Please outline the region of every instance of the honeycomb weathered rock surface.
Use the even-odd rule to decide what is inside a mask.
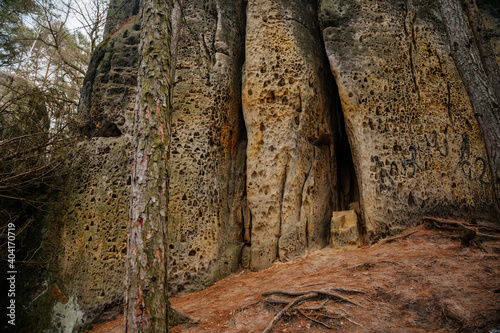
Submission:
[[[353,246],[366,240],[366,234],[373,239],[420,222],[423,215],[488,218],[492,211],[493,200],[484,145],[466,93],[452,59],[445,30],[435,1],[293,0],[186,0],[175,1],[173,55],[174,62],[172,126],[169,167],[169,281],[171,294],[199,290],[236,270],[239,264],[258,270],[268,267],[277,259],[285,261],[327,245],[331,237],[331,215],[351,209],[351,227],[339,220],[335,224]],[[139,1],[113,0],[111,7],[124,9],[108,22],[108,37],[95,51],[82,91],[77,125],[90,139],[81,142],[62,193],[64,204],[55,216],[61,245],[55,276],[63,298],[70,300],[79,322],[72,326],[80,328],[105,313],[116,313],[122,310],[125,244],[128,216],[130,175],[140,23]],[[500,21],[491,10],[483,14],[488,31],[494,31]],[[492,36],[493,48],[498,51],[498,36]]]
[[[465,90],[450,54],[446,33],[435,1],[348,1],[324,0],[321,4],[320,16],[328,59],[337,83],[360,188],[361,204],[368,234],[373,237],[406,225],[417,223],[424,214],[431,214],[464,217],[471,213],[485,218],[492,210],[493,201],[490,174],[483,142]]]
[[[47,278],[57,282],[64,297],[73,301],[77,317],[64,312],[69,307],[57,303],[51,311],[55,322],[66,316],[66,326],[76,330],[83,328],[87,323],[106,316],[120,313],[123,308],[123,284],[128,215],[130,196],[130,180],[133,134],[133,114],[135,99],[140,21],[133,18],[100,44],[94,54],[85,79],[80,101],[78,124],[82,132],[91,138],[80,142],[71,160],[71,172],[67,176],[60,196],[62,204],[54,216],[52,222],[61,227],[53,237],[59,237],[60,251],[57,257],[56,275]]]
[[[275,259],[286,260],[303,254],[306,249],[318,249],[327,244],[329,222],[332,210],[337,209],[336,182],[336,165],[334,147],[335,129],[331,85],[328,81],[328,65],[325,61],[317,20],[317,6],[309,1],[286,1],[254,0],[247,4],[246,50],[242,97],[243,109],[248,136],[247,161],[247,197],[251,220],[251,268],[256,269],[268,268]]]
[[[237,270],[241,251],[244,209],[242,205],[244,193],[245,165],[245,133],[241,113],[241,68],[243,57],[244,25],[244,2],[240,0],[195,1],[187,0],[176,10],[182,13],[173,24],[178,26],[179,34],[177,46],[174,52],[176,58],[175,81],[173,88],[172,137],[169,165],[170,176],[168,229],[169,247],[169,288],[171,292],[199,290]]]

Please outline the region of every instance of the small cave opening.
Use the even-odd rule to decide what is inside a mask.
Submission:
[[[349,210],[354,209],[357,202],[359,206],[360,197],[359,188],[350,145],[346,130],[344,117],[336,85],[335,84],[336,99],[334,107],[336,126],[337,124],[335,152],[337,165],[337,176],[338,204],[339,210]]]
[[[359,240],[360,244],[364,244],[366,237],[366,227],[361,204],[361,199],[360,190],[348,134],[341,102],[336,81],[331,73],[331,81],[330,91],[333,97],[332,117],[333,127],[335,130],[335,139],[334,149],[337,167],[337,189],[336,187],[337,201],[336,205],[338,211],[345,211],[354,210],[357,216],[357,227],[359,234]]]
[[[238,126],[237,130],[238,136],[238,141],[236,156],[236,167],[242,178],[243,188],[241,195],[240,209],[241,219],[239,226],[239,240],[242,245],[239,256],[239,264],[243,264],[243,258],[244,246],[249,247],[251,244],[251,214],[248,207],[247,198],[247,150],[248,138],[247,129],[244,117],[243,108],[243,98],[242,94],[243,90],[243,81],[245,61],[246,43],[246,39],[245,28],[242,28],[241,43],[240,53],[236,63],[236,67],[238,70],[237,76],[239,100],[238,101]],[[244,13],[242,18],[241,27],[246,27],[247,22],[246,11],[247,4],[246,0],[243,4],[242,13]],[[247,93],[252,94],[251,90]]]
[[[238,112],[238,143],[236,155],[236,164],[237,172],[242,179],[243,187],[241,195],[241,221],[239,226],[240,230],[240,237],[239,241],[244,245],[250,245],[251,241],[250,237],[251,221],[251,215],[248,209],[247,200],[247,145],[248,141],[247,136],[247,129],[244,120],[242,107],[240,104]],[[240,262],[241,260],[241,253],[240,255]]]
[[[336,192],[337,202],[334,202],[334,210],[341,211],[354,210],[358,216],[358,229],[363,239],[365,232],[365,226],[362,213],[360,190],[352,153],[348,132],[346,126],[339,90],[334,76],[331,70],[325,70],[325,79],[327,83],[327,90],[330,95],[332,128],[334,131],[334,151],[337,169],[336,174],[337,185]],[[321,45],[323,45],[323,56],[326,68],[330,69],[329,61],[327,55],[322,36],[321,37]]]

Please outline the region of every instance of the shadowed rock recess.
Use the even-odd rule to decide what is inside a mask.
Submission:
[[[484,144],[466,92],[451,55],[445,28],[436,1],[334,0],[184,0],[175,2],[173,25],[173,91],[168,220],[169,257],[168,266],[170,294],[178,294],[202,289],[237,270],[239,264],[257,271],[269,267],[275,260],[286,261],[329,245],[353,248],[419,223],[424,215],[473,219],[479,222],[493,219],[494,200]],[[105,38],[94,53],[83,85],[77,124],[85,138],[80,143],[60,198],[65,203],[51,215],[45,238],[51,238],[59,247],[47,256],[53,257],[49,275],[42,278],[37,292],[28,295],[32,319],[45,314],[49,319],[38,324],[49,331],[70,332],[82,330],[90,323],[109,318],[123,311],[123,282],[130,176],[139,38],[141,26],[140,1],[112,0]],[[498,12],[489,1],[478,3],[488,31],[498,30]],[[492,45],[498,57],[498,35],[492,35]]]

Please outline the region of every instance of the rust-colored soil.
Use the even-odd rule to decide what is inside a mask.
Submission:
[[[175,327],[171,332],[262,332],[283,305],[266,305],[262,293],[277,289],[289,291],[326,290],[333,288],[345,288],[363,290],[365,294],[352,294],[346,296],[361,306],[324,299],[305,302],[297,308],[325,307],[319,311],[301,311],[306,315],[327,325],[330,329],[307,318],[298,311],[293,309],[278,322],[273,332],[491,332],[500,329],[500,241],[488,241],[483,244],[488,253],[484,253],[476,247],[465,247],[448,232],[441,232],[418,227],[404,232],[420,231],[410,236],[384,245],[367,247],[350,251],[341,251],[328,248],[314,252],[292,262],[276,263],[269,269],[259,272],[240,271],[200,292],[171,299],[174,308],[196,319],[196,324]],[[95,327],[94,333],[112,333],[123,332],[123,319],[119,318],[115,323],[116,327]]]

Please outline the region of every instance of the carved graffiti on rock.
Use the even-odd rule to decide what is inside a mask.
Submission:
[[[424,135],[427,147],[429,147],[435,149],[439,152],[442,157],[447,157],[449,153],[448,140],[448,129],[451,125],[447,124],[443,132],[444,136],[443,140],[444,152],[442,151],[440,146],[439,145],[437,137],[437,131],[435,130],[434,129],[431,133],[431,141],[429,141],[427,134]]]
[[[479,181],[484,184],[489,184],[489,182],[485,179],[486,173],[488,169],[487,164],[484,158],[471,156],[470,142],[468,134],[462,134],[462,142],[460,150],[460,155],[458,163],[454,171],[460,170],[470,181],[475,180]],[[471,164],[471,158],[473,161]]]
[[[372,169],[375,173],[378,184],[376,190],[380,193],[393,189],[401,176],[408,178],[414,178],[417,174],[428,170],[427,163],[422,163],[424,156],[433,151],[439,152],[437,158],[450,158],[449,137],[449,129],[451,125],[447,124],[444,129],[439,135],[437,130],[430,131],[430,135],[424,134],[424,142],[409,145],[407,149],[403,149],[403,147],[396,142],[393,147],[393,161],[388,161],[384,164],[378,155],[372,156],[371,161],[374,165],[374,169]],[[480,156],[475,156],[471,151],[470,142],[468,134],[462,134],[460,153],[456,158],[457,163],[454,172],[460,172],[470,181],[478,181],[483,184],[489,184],[487,174],[488,167],[484,158]],[[460,136],[456,136],[453,141],[457,142],[460,140]],[[422,144],[426,149],[420,149]]]
[[[409,156],[405,156],[401,147],[397,144],[395,144],[393,149],[396,156],[400,157],[400,163],[408,178],[413,178],[417,170],[423,171],[419,165],[416,160],[418,155],[417,149],[413,146],[409,146],[408,150],[409,152]]]

